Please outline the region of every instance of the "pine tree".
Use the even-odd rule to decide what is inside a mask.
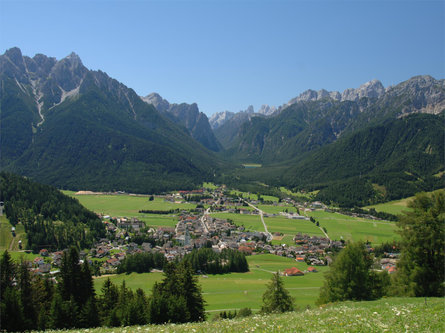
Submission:
[[[322,304],[330,302],[349,300],[368,300],[377,298],[382,296],[382,290],[386,287],[385,280],[385,276],[377,274],[371,270],[373,260],[371,256],[368,252],[363,242],[349,243],[338,255],[331,266],[330,270],[326,275],[324,286],[320,289],[320,295],[317,303]]]
[[[276,312],[280,313],[289,311],[293,311],[294,307],[294,301],[287,290],[284,287],[284,282],[277,271],[272,277],[271,282],[267,286],[267,288],[262,298],[263,300],[263,304],[261,308],[261,313],[271,313]]]
[[[441,191],[428,195],[423,193],[416,195],[415,199],[408,205],[414,210],[407,213],[400,218],[398,225],[402,239],[401,257],[397,267],[398,269],[395,278],[395,293],[403,295],[416,296],[443,296],[444,292],[445,270],[445,192]]]
[[[180,265],[179,271],[180,277],[180,287],[181,293],[184,297],[186,302],[186,307],[190,314],[190,317],[188,321],[196,322],[205,320],[205,311],[204,306],[205,302],[202,296],[201,288],[198,284],[197,278],[193,276],[193,272],[192,268],[190,264],[186,262]]]

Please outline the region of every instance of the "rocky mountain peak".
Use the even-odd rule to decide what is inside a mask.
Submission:
[[[170,107],[170,103],[166,100],[161,97],[158,93],[154,92],[144,97],[141,97],[146,103],[151,104],[159,111],[164,112],[168,111]]]
[[[372,98],[379,98],[385,93],[385,89],[381,82],[375,79],[361,85],[358,89],[346,89],[341,95],[341,102],[346,100],[351,101],[356,101],[363,97]]]
[[[297,97],[289,101],[288,105],[290,105],[300,101],[307,102],[312,101],[316,101],[327,98],[334,100],[341,101],[356,101],[363,97],[374,98],[378,98],[385,93],[385,89],[381,82],[375,79],[361,85],[358,89],[349,88],[340,93],[337,91],[328,91],[324,89],[317,91],[311,89],[307,90],[302,93]]]
[[[235,114],[236,113],[232,112],[225,110],[226,111],[214,113],[211,117],[210,116],[209,122],[213,130],[219,127],[225,123],[232,118]]]
[[[264,105],[262,105],[258,111],[258,113],[268,116],[273,114],[277,109],[275,106],[270,106],[266,104]]]

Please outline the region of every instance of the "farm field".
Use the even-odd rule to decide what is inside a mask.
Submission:
[[[263,255],[256,255],[247,257],[250,269],[250,272],[244,273],[234,273],[218,275],[208,275],[208,277],[199,276],[199,282],[202,287],[203,296],[207,303],[206,310],[210,312],[222,310],[239,309],[243,307],[249,307],[257,310],[261,307],[263,294],[272,274],[277,271],[292,267],[296,267],[303,271],[309,267],[304,263],[298,263],[291,259],[268,254]],[[295,299],[296,304],[301,307],[309,305],[314,305],[319,293],[319,289],[323,283],[324,277],[322,272],[326,271],[328,267],[316,267],[321,272],[315,273],[309,273],[304,276],[288,277],[283,277],[285,286]],[[163,278],[163,273],[147,273],[139,274],[133,273],[128,275],[124,274],[110,276],[112,283],[121,284],[124,279],[126,285],[132,289],[141,288],[149,295],[154,282],[159,281]],[[104,277],[95,278],[95,287],[97,292],[100,293],[100,289],[106,278]]]
[[[280,206],[278,206],[258,204],[259,205],[254,205],[258,208],[266,213],[273,214],[278,214],[286,210],[290,213],[293,212],[297,212],[296,208],[290,205]]]
[[[259,215],[247,215],[243,214],[225,213],[212,213],[209,215],[215,218],[226,219],[231,219],[235,225],[240,226],[244,226],[246,230],[253,231],[264,231],[264,227],[262,223]]]
[[[313,223],[307,220],[303,220],[289,219],[285,217],[280,216],[278,217],[265,217],[264,220],[270,233],[278,232],[282,233],[286,235],[290,235],[294,236],[298,233],[325,237],[321,230]]]
[[[196,208],[196,204],[182,203],[178,204],[164,201],[164,199],[155,197],[153,201],[149,201],[147,196],[119,195],[75,195],[74,192],[68,191],[62,191],[66,194],[78,199],[81,204],[94,212],[117,217],[143,217],[148,214],[139,213],[139,210],[160,210],[183,209],[192,209]]]
[[[217,333],[228,332],[343,332],[442,332],[445,325],[445,303],[443,298],[386,298],[375,301],[349,302],[335,303],[324,307],[280,314],[266,315],[257,315],[239,319],[216,321],[209,321],[197,323],[137,326],[122,328],[125,332],[139,331],[148,332],[160,332],[183,333],[196,332],[202,333],[213,332]],[[96,328],[83,331],[91,333],[107,333],[116,332],[117,328]],[[56,332],[82,332],[81,330],[63,331]]]
[[[254,193],[252,193],[242,192],[237,190],[233,190],[229,192],[232,194],[235,194],[240,197],[252,200],[258,200],[258,195]],[[264,201],[273,201],[278,202],[279,198],[278,198],[274,196],[265,195],[261,195],[261,199],[262,197]]]
[[[367,220],[367,219],[352,217],[336,213],[330,213],[322,211],[314,211],[307,214],[319,222],[321,227],[325,227],[330,238],[336,240],[340,240],[340,239],[356,241],[360,240],[372,242],[374,244],[379,244],[401,238],[395,231],[397,228],[394,222]]]

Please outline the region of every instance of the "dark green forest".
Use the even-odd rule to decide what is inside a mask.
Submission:
[[[35,252],[43,248],[54,251],[64,249],[73,245],[79,248],[89,248],[97,239],[105,236],[105,228],[98,216],[85,208],[75,199],[65,195],[55,188],[37,183],[23,177],[2,172],[0,176],[0,201],[5,202],[5,214],[13,226],[20,222],[24,225],[27,236],[27,247]]]

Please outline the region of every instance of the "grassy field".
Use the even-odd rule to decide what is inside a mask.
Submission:
[[[369,241],[374,244],[378,244],[400,238],[400,236],[394,231],[397,229],[395,223],[384,221],[376,221],[352,217],[336,213],[330,213],[322,211],[309,212],[308,215],[314,217],[316,221],[319,221],[321,227],[325,227],[330,238],[332,239],[341,240],[339,239],[358,241],[358,240]]]
[[[268,229],[272,233],[279,232],[284,234],[293,236],[299,233],[306,234],[310,235],[323,236],[322,231],[313,223],[309,221],[305,220],[299,220],[289,219],[285,217],[275,217],[263,218],[266,224]]]
[[[247,229],[245,230],[254,231],[265,231],[259,215],[249,215],[229,213],[212,213],[211,216],[216,218],[225,219],[231,219],[235,225],[239,226],[243,226]]]
[[[288,212],[296,212],[297,210],[293,206],[289,205],[283,206],[266,205],[258,204],[260,205],[256,205],[256,207],[267,213],[272,214],[278,214],[281,212],[282,212],[287,209]]]
[[[384,212],[392,214],[397,215],[401,214],[406,211],[412,211],[410,210],[412,209],[407,207],[408,202],[413,198],[405,198],[405,199],[394,201],[389,202],[370,206],[363,207],[366,209],[374,208],[376,211],[380,212]]]
[[[78,199],[81,204],[94,212],[112,216],[140,217],[145,215],[138,212],[140,210],[160,210],[183,209],[192,209],[196,208],[196,205],[187,203],[180,203],[178,204],[164,201],[164,199],[155,197],[153,201],[149,201],[148,196],[118,195],[74,195],[74,192],[64,191],[64,193]]]
[[[445,325],[445,303],[443,298],[385,298],[377,301],[359,302],[347,302],[337,303],[324,307],[280,314],[266,315],[255,315],[251,317],[231,320],[227,319],[219,321],[208,321],[201,323],[154,325],[139,326],[120,328],[100,328],[62,332],[72,332],[107,333],[120,331],[125,332],[164,332],[179,333],[200,332],[204,333],[211,332],[219,333],[238,332],[360,332],[443,332]]]
[[[252,200],[258,200],[258,195],[254,193],[249,193],[236,190],[234,190],[230,191],[231,194],[235,194],[240,197]],[[278,202],[279,198],[278,198],[274,196],[264,195],[260,195],[263,200],[266,201]]]
[[[22,240],[22,247],[25,248],[26,244],[26,235],[23,224],[16,225],[16,236],[13,238],[11,230],[12,225],[9,222],[5,215],[2,216],[0,216],[0,251],[8,250],[9,251],[19,251],[19,243],[18,245],[19,240]]]
[[[211,312],[218,311],[222,309],[239,309],[243,307],[249,307],[253,309],[259,309],[262,303],[262,295],[271,277],[271,274],[277,271],[292,267],[297,267],[301,270],[305,270],[308,266],[304,263],[298,263],[291,259],[267,254],[246,257],[249,263],[250,272],[244,273],[235,273],[219,275],[210,275],[206,277],[199,276],[199,282],[202,287],[203,296],[207,303],[206,310]],[[319,292],[319,288],[322,286],[324,277],[322,272],[327,270],[327,267],[320,267],[318,273],[309,273],[304,276],[296,277],[283,277],[285,285],[295,299],[297,305],[303,307],[314,304]],[[127,286],[132,289],[141,288],[149,295],[154,282],[162,280],[163,273],[149,273],[139,274],[133,273],[128,275],[124,274],[110,276],[113,283],[121,284],[124,279]],[[100,293],[100,289],[106,278],[103,277],[95,279],[95,287],[98,293]]]
[[[399,200],[393,201],[392,201],[380,204],[363,207],[366,209],[374,208],[376,211],[381,212],[385,212],[390,213],[396,215],[411,211],[412,209],[408,207],[408,203],[415,197],[410,197]],[[432,192],[428,192],[430,195],[430,193],[439,192],[445,192],[445,189],[440,189]]]

